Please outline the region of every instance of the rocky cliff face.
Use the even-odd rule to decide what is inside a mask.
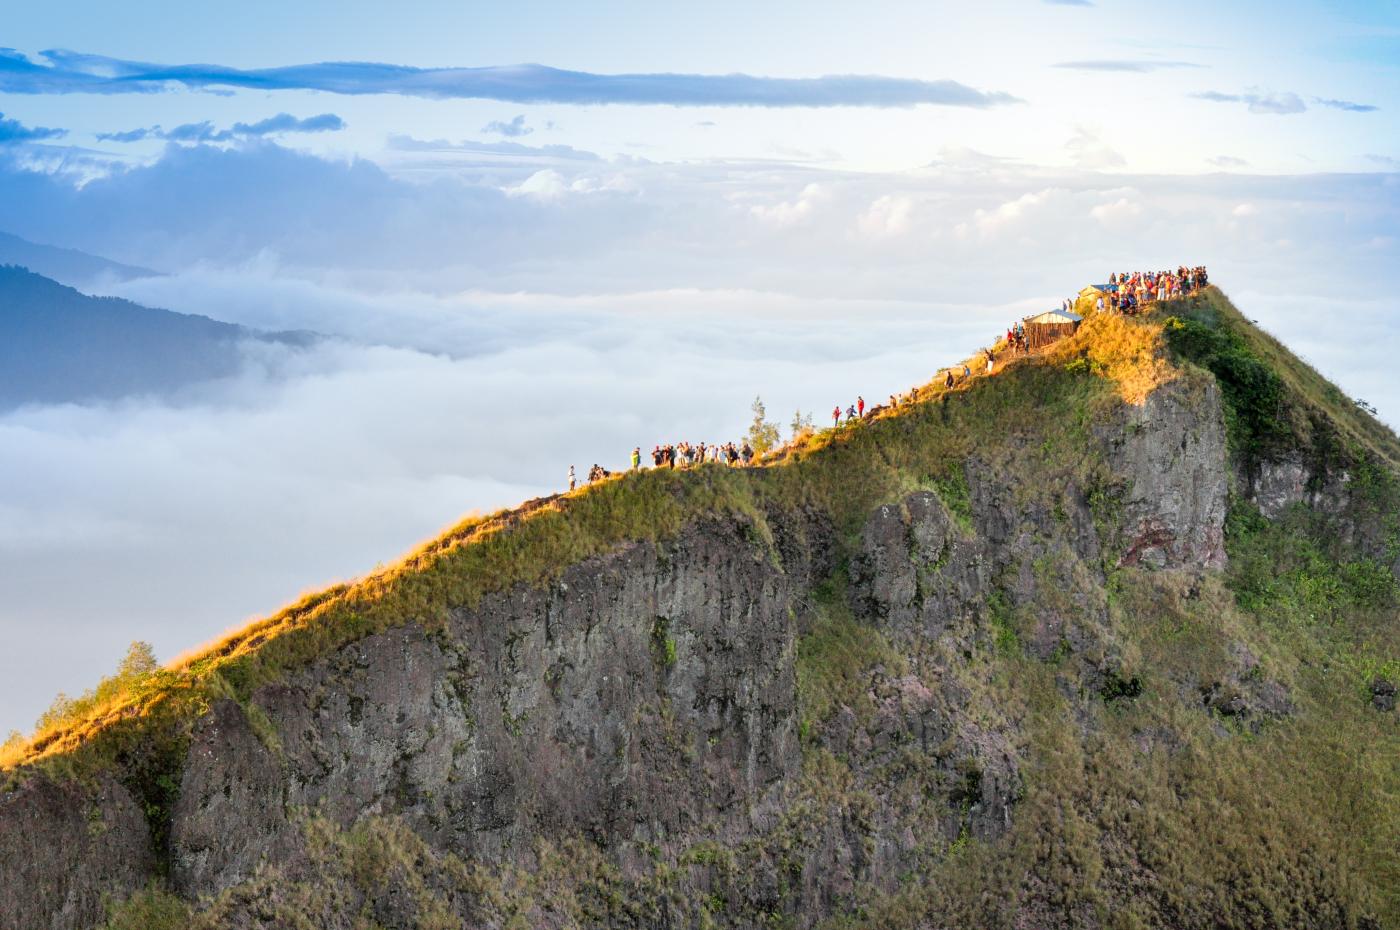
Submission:
[[[536,840],[581,837],[609,852],[648,844],[680,851],[705,841],[734,846],[779,824],[802,776],[796,649],[816,588],[837,569],[836,529],[818,513],[771,511],[764,539],[753,523],[731,518],[700,521],[663,545],[635,544],[573,567],[546,589],[522,587],[455,614],[441,630],[408,625],[363,639],[254,694],[249,705],[218,701],[194,731],[170,824],[168,852],[170,886],[187,899],[213,896],[306,853],[303,823],[313,813],[345,828],[370,815],[395,817],[431,847],[476,860],[530,867]],[[932,825],[951,840],[965,827],[977,838],[994,838],[1009,828],[1021,777],[1013,723],[978,721],[955,674],[937,691],[918,675],[882,668],[871,679],[877,707],[868,721],[844,706],[814,742],[855,759],[881,805],[867,831],[835,830],[803,866],[813,877],[803,923],[819,918],[822,904],[859,881],[884,882],[914,863],[909,854],[925,841],[912,828]],[[843,608],[902,645],[931,651],[924,663],[938,675],[959,664],[981,632],[995,578],[1011,571],[1010,597],[1030,604],[1038,594],[1026,560],[1055,541],[1067,543],[1059,570],[1095,578],[1102,546],[1082,498],[1063,524],[1038,507],[1022,508],[1010,478],[969,461],[970,519],[959,525],[935,492],[917,492],[876,508],[861,528]],[[99,919],[102,893],[130,890],[151,874],[156,854],[132,797],[110,783],[84,799],[45,779],[5,799],[0,834],[7,860],[24,860],[49,881],[7,885],[7,913],[51,928],[89,926]],[[1168,392],[1131,416],[1134,427],[1110,444],[1126,485],[1131,539],[1125,558],[1204,568],[1219,566],[1226,470],[1217,400],[1189,412]],[[933,765],[933,817],[883,766],[912,746]],[[25,822],[62,841],[37,851]],[[1083,621],[1064,617],[1045,620],[1053,628]]]
[[[116,780],[82,781],[36,771],[15,779],[0,799],[0,928],[74,930],[101,925],[108,906],[158,879],[197,926],[391,928],[477,926],[814,926],[842,915],[865,915],[877,925],[1134,926],[1196,926],[1229,910],[1172,901],[1167,876],[1185,869],[1132,825],[1163,771],[1185,779],[1198,740],[1229,739],[1240,720],[1267,721],[1296,713],[1288,673],[1227,633],[1158,640],[1195,611],[1230,615],[1221,593],[1230,474],[1220,393],[1212,380],[1187,377],[1100,421],[1073,453],[1092,465],[1035,480],[1049,437],[1016,432],[1000,454],[976,452],[850,519],[810,505],[769,503],[760,513],[709,515],[660,542],[631,542],[572,566],[543,586],[521,584],[426,625],[415,618],[352,642],[241,699],[216,700],[190,733],[168,816],[154,829],[136,796]],[[1318,866],[1306,892],[1334,909],[1315,926],[1355,927],[1364,917]],[[1116,921],[1106,902],[1156,885],[1138,923]],[[1148,686],[1172,710],[1128,724],[1137,698]],[[1124,788],[1098,771],[1111,758],[1146,780]],[[1147,661],[1153,648],[1205,657],[1190,667]],[[1155,599],[1177,605],[1158,620],[1138,621]],[[1006,898],[962,886],[1001,881]],[[1084,882],[1105,889],[1097,899],[1068,892]],[[1269,502],[1276,477],[1264,477],[1257,493]]]

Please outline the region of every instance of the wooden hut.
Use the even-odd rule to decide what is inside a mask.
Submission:
[[[1037,349],[1051,344],[1074,333],[1082,320],[1080,315],[1060,310],[1053,310],[1027,318],[1023,321],[1029,348]]]

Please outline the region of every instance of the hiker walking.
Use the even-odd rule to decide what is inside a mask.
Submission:
[[[854,405],[849,405],[846,413],[847,419],[847,426],[851,425],[857,418],[856,409]]]
[[[946,373],[945,382],[945,389],[952,389],[955,382],[953,371],[952,369],[948,369]]]

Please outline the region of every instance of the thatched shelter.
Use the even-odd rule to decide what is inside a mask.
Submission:
[[[1023,321],[1029,348],[1038,349],[1073,334],[1082,320],[1081,315],[1061,310],[1053,310],[1027,318]]]

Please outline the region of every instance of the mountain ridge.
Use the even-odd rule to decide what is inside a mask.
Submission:
[[[459,525],[385,572],[314,595],[161,673],[98,715],[45,732],[6,760],[9,783],[0,796],[0,850],[32,866],[27,881],[0,879],[0,916],[82,928],[164,910],[195,926],[285,926],[295,917],[348,928],[361,916],[380,926],[993,926],[1253,926],[1257,915],[1314,914],[1314,926],[1366,927],[1397,915],[1393,866],[1376,859],[1386,828],[1397,825],[1394,722],[1355,693],[1396,668],[1395,578],[1400,569],[1394,434],[1330,394],[1214,291],[1143,318],[1094,317],[1069,341],[948,392],[931,385],[910,405],[844,431],[824,431],[768,468],[646,472]],[[65,867],[16,830],[38,818],[64,851]],[[1326,738],[1331,730],[1372,748],[1358,760]]]
[[[200,316],[147,307],[119,298],[91,296],[20,266],[0,264],[0,366],[8,375],[0,386],[0,408],[37,404],[111,400],[136,395],[171,395],[198,383],[234,376],[244,365],[240,345],[260,342],[303,347],[318,337],[307,332],[265,332]]]
[[[103,281],[126,281],[146,277],[159,277],[161,273],[147,268],[125,264],[75,249],[37,243],[0,230],[0,265],[17,265],[76,289]]]

